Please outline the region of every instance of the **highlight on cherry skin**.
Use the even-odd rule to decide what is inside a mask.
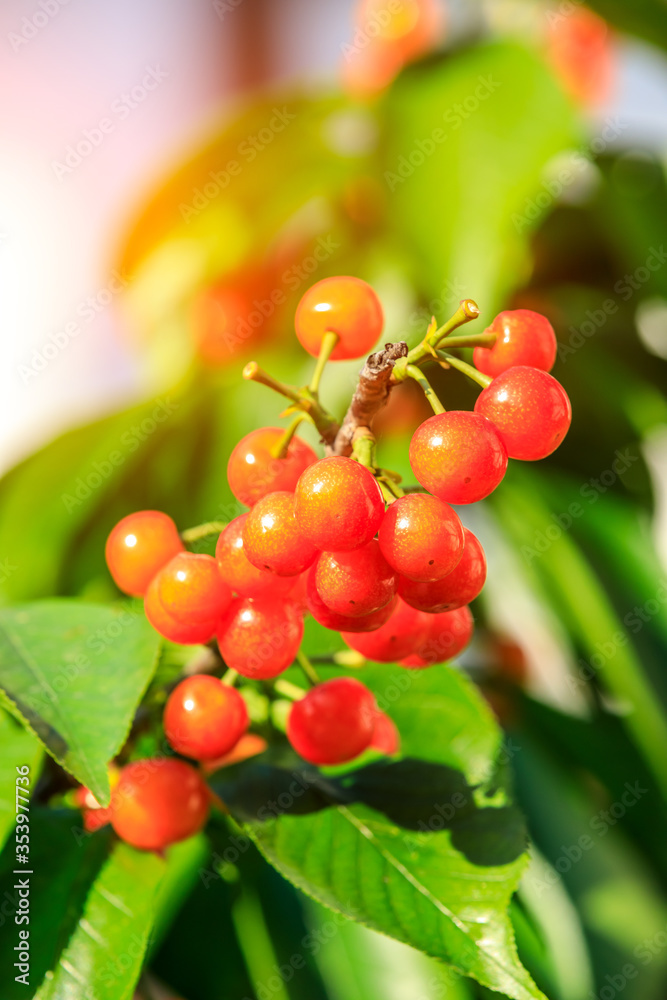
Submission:
[[[500,488],[510,460],[535,461],[550,455],[566,435],[572,416],[567,392],[549,372],[556,358],[555,334],[547,318],[528,310],[502,311],[482,333],[462,334],[460,328],[478,317],[479,308],[467,299],[441,329],[433,321],[418,346],[394,345],[372,356],[343,423],[320,400],[319,381],[326,364],[366,355],[381,335],[385,316],[375,290],[355,276],[325,278],[305,291],[294,322],[300,344],[317,359],[309,385],[288,387],[251,363],[243,376],[288,398],[290,424],[251,429],[233,448],[226,467],[230,492],[247,508],[228,523],[209,521],[181,531],[168,514],[154,509],[127,513],[111,531],[106,544],[107,566],[120,592],[143,598],[146,619],[165,642],[193,648],[183,654],[184,672],[163,695],[163,732],[174,755],[138,760],[111,770],[112,801],[104,810],[83,787],[75,797],[89,831],[110,822],[117,835],[139,849],[159,851],[197,832],[220,803],[206,785],[209,774],[286,744],[307,763],[323,767],[346,764],[368,751],[392,757],[410,749],[393,719],[378,708],[374,692],[364,681],[364,663],[395,664],[406,670],[443,669],[475,640],[471,605],[482,591],[488,570],[482,543],[466,525],[466,509]],[[411,468],[415,479],[404,484],[397,472],[379,467],[373,419],[400,380],[414,379],[434,412],[416,428],[402,466]],[[422,370],[444,356],[449,378],[470,378],[481,387],[473,411],[446,410]],[[291,701],[288,717],[270,714],[258,733],[248,710],[258,691],[269,701]],[[325,629],[338,634],[348,649],[308,657],[303,637],[314,629],[323,650]],[[472,347],[476,368],[451,352]],[[371,383],[383,369],[383,391],[374,394]]]

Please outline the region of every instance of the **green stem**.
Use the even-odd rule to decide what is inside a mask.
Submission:
[[[306,654],[299,650],[296,655],[297,661],[307,679],[312,685],[316,685],[320,683],[320,679],[312,664]]]
[[[352,448],[352,457],[371,471],[375,471],[375,438],[370,432],[369,433],[357,436],[353,439]]]
[[[271,450],[272,457],[279,459],[284,459],[287,455],[290,444],[299,426],[307,417],[305,411],[297,414],[285,430],[283,434]]]
[[[307,692],[303,689],[282,678],[278,678],[274,683],[274,690],[283,695],[291,700],[299,700],[305,697]]]
[[[426,396],[435,414],[445,413],[445,409],[426,377],[416,365],[412,364],[408,364],[405,370],[407,375],[412,378],[420,385]]]
[[[226,522],[212,521],[185,530],[181,532],[181,538],[186,544],[190,544],[201,539],[214,535],[219,535],[227,526]]]
[[[326,331],[321,344],[318,359],[309,386],[310,391],[313,395],[317,395],[321,378],[325,367],[329,360],[331,355],[339,341],[340,337],[335,331]]]
[[[433,354],[435,349],[439,346],[440,342],[456,329],[479,316],[479,309],[476,303],[470,299],[464,299],[455,314],[440,327],[431,332],[427,332],[422,342],[410,351],[407,356],[407,364],[416,364]]]
[[[224,674],[221,679],[221,683],[225,684],[233,687],[239,675],[237,671],[232,668],[228,668]]]
[[[449,365],[465,374],[473,380],[483,388],[486,388],[493,381],[492,378],[480,372],[470,364],[444,351],[438,351],[438,357],[443,359]]]
[[[491,348],[497,340],[497,335],[492,333],[482,333],[480,334],[460,335],[448,336],[444,345],[447,349],[454,348],[471,348],[479,346]]]
[[[259,367],[256,362],[251,362],[243,369],[243,378],[260,383],[291,400],[297,410],[301,410],[312,420],[325,443],[331,445],[335,439],[339,426],[333,416],[321,406],[317,397],[308,386],[299,389],[281,382]]]

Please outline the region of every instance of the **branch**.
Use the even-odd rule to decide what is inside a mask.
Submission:
[[[392,376],[395,362],[408,355],[407,343],[400,342],[393,344],[386,344],[385,349],[369,356],[361,372],[358,383],[347,412],[333,442],[327,449],[327,454],[348,456],[351,452],[354,434],[358,427],[370,427],[373,417],[386,404],[392,385]]]

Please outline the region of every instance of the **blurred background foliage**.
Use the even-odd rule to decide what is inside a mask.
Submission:
[[[154,387],[154,398],[63,435],[9,472],[0,483],[0,551],[11,569],[0,576],[3,601],[12,602],[56,594],[102,599],[115,596],[103,564],[104,539],[116,519],[137,508],[164,508],[183,527],[239,513],[226,483],[226,458],[240,435],[277,419],[276,401],[265,388],[241,381],[240,370],[250,358],[291,383],[304,383],[310,365],[291,333],[294,307],[309,284],[330,274],[356,274],[375,285],[386,309],[386,339],[419,340],[432,313],[442,322],[467,295],[481,306],[480,332],[501,308],[528,307],[548,315],[561,344],[554,372],[573,399],[573,428],[562,447],[537,469],[514,463],[497,495],[461,516],[479,535],[489,555],[489,583],[476,607],[477,637],[461,664],[480,684],[505,728],[518,797],[534,843],[533,861],[511,911],[522,959],[549,997],[567,1000],[623,995],[629,1000],[663,1000],[667,981],[667,581],[664,494],[667,472],[667,251],[666,163],[650,148],[625,139],[623,118],[601,119],[591,111],[613,81],[616,47],[630,35],[667,48],[667,10],[659,0],[593,0],[600,22],[581,4],[497,3],[458,36],[444,22],[388,67],[370,44],[352,52],[365,72],[345,72],[340,92],[279,89],[250,98],[169,176],[139,213],[116,264],[130,282],[121,304],[125,330]],[[252,851],[225,868],[210,893],[193,883],[175,893],[172,922],[157,933],[150,965],[156,975],[190,1000],[250,996],[272,967],[297,951],[306,932],[330,927],[333,915],[301,897]],[[336,923],[328,944],[313,949],[305,970],[271,994],[277,998],[478,997],[488,993],[415,952],[355,925]],[[382,417],[381,461],[411,481],[406,443],[426,412],[419,397],[405,386]],[[354,362],[329,366],[321,390],[335,411],[342,414],[359,366]],[[476,390],[454,372],[430,372],[447,408],[471,407]]]

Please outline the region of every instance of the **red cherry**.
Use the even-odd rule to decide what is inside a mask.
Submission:
[[[155,758],[136,761],[126,766],[122,771],[120,779],[112,794],[111,805],[111,820],[113,828],[121,839],[138,848],[158,851],[175,842],[183,840],[197,833],[206,823],[210,806],[210,793],[200,774],[191,766],[179,760],[167,758]]]
[[[556,359],[557,343],[553,327],[546,317],[531,310],[519,309],[504,311],[498,314],[485,332],[497,334],[497,340],[491,348],[479,347],[474,348],[473,356],[474,364],[484,374],[494,377],[516,365],[528,365],[550,372]]]
[[[374,696],[360,681],[346,676],[329,680],[311,689],[304,698],[292,705],[287,725],[287,737],[297,753],[310,763],[321,765],[343,763],[356,757],[369,746],[373,737],[376,707]]]
[[[291,594],[296,586],[295,578],[279,577],[274,573],[255,567],[247,558],[243,543],[243,530],[249,514],[243,514],[231,521],[221,533],[216,544],[216,557],[221,577],[226,584],[239,595],[245,597],[254,597],[269,593],[284,595]]]
[[[356,461],[345,457],[336,456],[321,460],[306,470],[300,478],[295,491],[295,513],[302,533],[318,548],[324,551],[347,551],[363,546],[375,536],[384,515],[385,505],[379,485],[370,472]]]
[[[275,677],[289,667],[294,660],[303,637],[303,622],[296,605],[289,601],[276,602],[266,596],[255,599],[235,599],[220,622],[217,635],[220,652],[226,664],[244,676],[256,679],[265,679]]]
[[[190,623],[181,621],[168,614],[161,602],[158,591],[158,578],[156,577],[150,584],[144,599],[144,608],[147,619],[160,635],[172,642],[187,645],[204,644],[211,640],[215,634],[217,619],[212,619],[206,622]]]
[[[399,752],[400,748],[400,736],[397,727],[391,718],[384,712],[377,710],[375,716],[375,723],[371,747],[376,750],[389,756],[393,755]]]
[[[159,511],[147,510],[128,515],[116,524],[106,542],[106,561],[111,574],[119,589],[134,596],[143,596],[156,573],[174,556],[184,549],[175,524],[171,518]]]
[[[318,551],[303,534],[295,516],[294,494],[287,492],[274,492],[260,499],[249,513],[243,529],[243,542],[246,556],[254,566],[281,576],[296,576],[309,567],[317,557]]]
[[[215,558],[202,553],[183,552],[174,557],[158,574],[156,578],[159,599],[166,613],[172,618],[188,624],[206,623],[217,620],[230,604],[232,597],[231,590],[222,579]]]
[[[457,609],[427,616],[430,620],[426,638],[416,653],[400,660],[401,665],[411,669],[421,669],[452,659],[462,652],[471,640],[474,628],[474,622],[469,608],[465,606]]]
[[[518,366],[512,368],[495,378],[489,386],[481,392],[475,404],[475,411],[491,420],[506,448],[509,457],[524,460],[537,460],[547,457],[558,447],[569,429],[572,413],[569,398],[561,384],[549,374],[537,368]]]
[[[427,630],[430,626],[428,621],[430,617],[409,606],[399,598],[388,621],[379,628],[366,634],[355,634],[343,631],[342,636],[348,646],[360,653],[368,659],[378,662],[396,662],[408,656],[420,648],[426,640]]]
[[[388,604],[395,595],[397,584],[397,576],[382,554],[377,540],[373,539],[364,546],[349,552],[323,552],[315,567],[315,585],[322,600],[327,607],[338,614],[356,617],[367,615],[379,610]]]
[[[284,434],[284,428],[266,427],[251,432],[239,441],[231,453],[228,464],[227,473],[230,488],[235,497],[242,503],[250,507],[267,494],[276,491],[293,491],[300,476],[307,467],[318,460],[312,448],[297,436],[292,437],[285,458],[276,458],[273,454]]]
[[[548,57],[565,90],[578,102],[586,105],[599,102],[609,98],[614,74],[614,52],[607,23],[592,11],[583,7],[569,11],[567,17],[554,19],[550,25],[547,46]]]
[[[396,603],[396,598],[392,599],[389,603],[379,610],[371,614],[357,617],[353,617],[336,613],[325,605],[317,590],[315,580],[316,566],[312,566],[307,575],[306,601],[308,610],[314,619],[320,624],[332,630],[342,632],[369,632],[378,628],[388,620]]]
[[[450,411],[433,415],[418,427],[410,442],[409,455],[410,465],[420,484],[440,499],[452,503],[464,504],[476,502],[488,496],[501,482],[507,467],[506,449],[492,423],[478,414],[467,411]]]
[[[398,499],[389,505],[379,530],[378,537],[380,548],[386,560],[397,572],[414,580],[429,581],[439,579],[452,571],[461,559],[464,541],[463,527],[457,514],[444,502],[436,497],[423,494],[411,494]]]
[[[405,602],[416,609],[432,614],[461,607],[469,603],[478,596],[484,585],[486,577],[486,558],[480,542],[472,532],[464,527],[465,543],[462,558],[454,570],[441,580],[430,582],[419,582],[403,577],[399,578],[398,592]]]
[[[173,749],[178,753],[197,760],[210,760],[228,753],[237,743],[248,727],[249,719],[245,702],[236,689],[209,675],[202,674],[190,676],[178,684],[167,700],[163,719],[166,737]]]
[[[201,762],[202,770],[207,774],[213,773],[219,769],[242,761],[262,753],[268,748],[268,742],[262,737],[253,733],[245,733],[230,752],[214,759],[205,760]]]
[[[227,364],[239,354],[243,348],[247,350],[259,337],[261,330],[251,330],[248,324],[248,318],[253,309],[250,299],[233,287],[222,285],[204,289],[195,300],[193,308],[193,325],[199,356],[207,365],[216,366]]]
[[[384,318],[380,301],[371,286],[356,277],[338,276],[323,279],[308,289],[298,305],[295,317],[295,327],[298,340],[311,355],[318,356],[324,335],[328,330],[337,333],[340,338],[331,355],[332,360],[358,358],[367,354],[374,346],[382,333]]]

